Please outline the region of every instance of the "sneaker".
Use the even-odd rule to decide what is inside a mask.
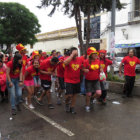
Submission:
[[[65,110],[67,113],[71,111],[70,110],[69,104],[66,104],[65,106]]]
[[[28,105],[27,96],[25,99],[25,104]]]
[[[74,107],[72,107],[71,106],[70,111],[72,114],[76,114]]]
[[[95,104],[97,100],[95,98],[93,101],[93,104]]]
[[[49,109],[54,109],[54,106],[51,104],[48,105]]]
[[[57,101],[57,105],[61,105],[61,100],[60,97]]]
[[[18,105],[20,104],[16,105],[18,111],[21,111],[20,105]]]
[[[42,101],[41,100],[39,101],[37,97],[38,96],[34,96],[34,98],[39,105],[43,106],[44,105]]]
[[[12,112],[11,110],[12,115],[16,115],[16,109],[12,109]]]
[[[85,107],[86,112],[90,112],[90,107],[88,106]]]
[[[31,109],[34,109],[35,108],[31,103],[28,107]]]

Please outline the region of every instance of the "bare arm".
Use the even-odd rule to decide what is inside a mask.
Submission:
[[[8,82],[11,83],[10,73],[10,69],[11,68],[7,67],[6,74]]]
[[[70,61],[71,62],[73,58],[72,54],[69,58],[64,61],[65,66],[66,65],[69,65]]]
[[[65,66],[66,65],[70,65],[69,64],[77,53],[77,51],[73,51],[69,58],[64,61]]]
[[[122,67],[123,63],[121,61],[119,68],[119,74],[121,77],[122,73],[121,70],[122,72]]]

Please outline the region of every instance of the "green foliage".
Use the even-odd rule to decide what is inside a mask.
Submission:
[[[64,14],[66,14],[70,16],[71,17],[75,16],[76,8],[79,7],[81,11],[85,14],[87,14],[88,9],[90,8],[91,10],[90,14],[95,14],[97,12],[101,12],[99,11],[104,10],[111,11],[112,7],[112,0],[41,0],[41,5],[37,7],[41,8],[44,7],[50,7],[48,6],[52,7],[52,9],[50,13],[49,12],[49,16],[52,16],[57,8],[61,6],[62,6]],[[117,3],[116,7],[119,9],[121,9],[126,5],[121,3],[120,4],[120,0],[116,0],[116,5]]]
[[[40,31],[40,25],[36,16],[32,13],[24,6],[20,4],[16,3],[6,3],[0,2],[0,44],[4,44],[8,45],[20,43],[25,44],[23,45],[30,44],[34,44],[37,40],[35,36],[35,34],[39,33]]]
[[[110,81],[120,82],[124,83],[124,79],[120,79],[117,75],[113,75],[110,73],[108,73],[108,75],[107,80]]]

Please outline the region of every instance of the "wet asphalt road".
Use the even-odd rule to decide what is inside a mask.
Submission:
[[[77,104],[76,109],[77,113],[76,115],[68,114],[64,112],[64,105],[58,106],[55,104],[57,98],[53,97],[53,101],[55,106],[55,110],[49,110],[47,106],[46,97],[44,100],[45,106],[40,106],[34,102],[35,107],[36,107],[35,111],[39,112],[41,114],[50,118],[65,128],[66,128],[76,135],[70,137],[59,130],[44,120],[40,118],[33,113],[22,105],[22,112],[18,112],[18,114],[12,119],[14,120],[9,120],[10,114],[10,108],[9,104],[3,103],[5,104],[0,104],[0,131],[2,135],[2,140],[13,140],[140,140],[140,98],[136,97],[129,99],[122,99],[120,95],[110,93],[108,96],[107,105],[105,106],[95,103],[93,109],[90,113],[86,113],[84,109],[85,101],[85,97],[81,96],[78,96]],[[113,105],[112,101],[116,101],[120,102],[120,105],[114,104]]]

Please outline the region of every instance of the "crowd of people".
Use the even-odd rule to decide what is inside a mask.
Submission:
[[[95,99],[100,103],[104,105],[106,104],[107,90],[108,89],[106,80],[107,76],[107,66],[112,65],[112,61],[106,58],[106,50],[97,50],[93,47],[89,47],[85,55],[78,57],[78,52],[77,48],[73,47],[68,50],[66,48],[63,55],[55,50],[52,51],[49,57],[46,52],[38,51],[33,51],[29,58],[26,54],[27,50],[21,43],[16,46],[17,51],[13,57],[12,54],[7,57],[4,54],[0,53],[0,88],[1,102],[8,102],[8,98],[10,99],[12,115],[16,115],[17,111],[21,111],[20,105],[23,100],[22,94],[27,90],[27,97],[24,98],[26,105],[31,109],[35,108],[33,105],[32,100],[33,96],[38,104],[43,105],[43,99],[46,94],[47,97],[48,109],[54,109],[51,96],[51,92],[52,82],[57,88],[57,103],[58,105],[62,104],[62,95],[65,100],[65,111],[76,115],[75,107],[77,96],[80,93],[85,95],[85,108],[86,112],[91,112],[91,106]],[[124,88],[124,97],[131,97],[136,75],[135,70],[136,65],[140,64],[140,60],[134,55],[134,51],[130,50],[128,54],[122,61],[120,65],[120,69],[119,74],[121,77],[121,69],[124,64],[124,73],[126,82]]]

